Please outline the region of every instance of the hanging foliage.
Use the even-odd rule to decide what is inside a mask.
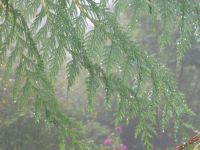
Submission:
[[[167,129],[171,120],[173,122],[175,135],[184,127],[188,127],[188,123],[183,120],[183,116],[188,115],[194,115],[185,103],[183,95],[177,88],[176,83],[172,75],[166,67],[161,64],[155,57],[149,56],[136,40],[132,39],[131,31],[136,30],[138,22],[144,15],[150,16],[153,22],[159,22],[162,30],[160,38],[160,49],[165,49],[172,41],[172,33],[176,31],[180,34],[176,42],[177,46],[177,64],[179,65],[185,52],[191,45],[190,40],[194,33],[199,37],[200,31],[200,4],[199,0],[134,0],[100,0],[99,2],[91,0],[11,0],[0,0],[0,61],[5,70],[3,83],[4,85],[10,74],[14,74],[15,80],[13,87],[13,99],[15,103],[19,103],[21,107],[25,107],[26,102],[31,97],[35,97],[35,117],[37,121],[45,118],[50,122],[56,125],[60,132],[60,149],[65,150],[66,139],[68,149],[87,149],[87,145],[84,141],[81,123],[65,115],[60,111],[54,89],[55,88],[56,76],[62,65],[66,65],[66,75],[68,79],[68,88],[69,92],[74,83],[76,78],[82,70],[88,72],[88,76],[85,83],[88,96],[88,110],[92,112],[94,109],[96,95],[98,88],[103,87],[105,94],[105,106],[109,108],[112,100],[116,101],[116,114],[115,112],[116,123],[138,117],[139,122],[136,128],[135,137],[140,136],[147,149],[152,149],[152,145],[150,139],[157,134],[156,129],[158,112],[162,111],[162,118],[160,121],[163,132]],[[129,10],[130,15],[130,19],[126,27],[119,24],[119,15]]]

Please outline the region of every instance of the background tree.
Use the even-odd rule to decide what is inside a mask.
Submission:
[[[63,0],[59,1],[38,0],[34,1],[12,1],[0,0],[1,14],[1,24],[0,29],[1,37],[1,65],[4,70],[4,77],[2,81],[4,86],[10,74],[14,76],[13,90],[13,100],[20,108],[24,108],[28,106],[29,100],[34,104],[36,121],[43,120],[45,117],[47,122],[52,123],[57,127],[59,133],[60,149],[65,149],[65,143],[67,142],[68,149],[86,149],[87,145],[85,141],[81,123],[68,115],[65,115],[60,109],[55,91],[58,72],[63,66],[67,68],[67,93],[69,94],[77,76],[82,73],[86,74],[87,110],[93,114],[97,104],[96,95],[99,91],[104,91],[105,103],[105,108],[110,109],[114,104],[115,119],[117,124],[131,119],[137,117],[138,121],[135,132],[135,137],[141,134],[141,139],[148,149],[152,149],[152,145],[150,142],[151,137],[157,134],[156,126],[160,124],[162,132],[167,129],[170,121],[173,122],[175,136],[185,127],[189,127],[188,123],[182,117],[186,115],[195,115],[186,105],[182,94],[178,89],[171,73],[152,56],[147,54],[139,40],[133,38],[133,31],[138,29],[142,18],[149,16],[152,27],[158,32],[159,43],[159,47],[162,51],[167,46],[174,41],[172,34],[176,31],[178,35],[176,39],[176,45],[177,49],[176,54],[178,68],[180,68],[180,64],[186,49],[191,46],[191,35],[199,36],[199,14],[200,8],[198,0],[194,1],[183,0],[169,1],[164,0],[154,1],[127,1],[117,0],[112,2],[104,0],[97,2],[91,0],[81,1],[76,0],[68,1]],[[120,23],[120,17],[129,10],[129,20],[125,25]],[[161,121],[157,122],[157,116],[161,116]],[[93,29],[87,30],[90,24]]]

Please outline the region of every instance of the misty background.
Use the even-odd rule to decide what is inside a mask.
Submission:
[[[42,122],[38,122],[34,118],[34,100],[27,102],[27,107],[22,110],[18,110],[17,103],[12,100],[12,87],[13,79],[12,76],[9,80],[8,84],[3,84],[0,88],[0,150],[58,150],[58,133],[52,124],[46,124],[45,120]],[[138,29],[132,33],[133,37],[149,54],[155,56],[155,58],[160,58],[160,62],[167,66],[173,74],[179,88],[184,93],[188,106],[198,115],[195,117],[186,119],[190,119],[193,126],[199,129],[200,121],[200,104],[199,102],[200,96],[200,37],[197,43],[192,36],[192,48],[187,50],[179,70],[177,70],[176,57],[176,44],[170,45],[162,52],[160,52],[158,38],[160,34],[158,29],[155,33],[154,28],[159,29],[159,22],[152,24],[149,18],[145,17],[138,21]],[[82,72],[76,80],[75,84],[70,92],[67,91],[67,78],[64,74],[66,68],[63,67],[57,78],[56,94],[59,100],[59,103],[62,110],[67,116],[72,116],[77,120],[82,121],[85,127],[88,139],[94,142],[100,148],[105,138],[114,132],[114,116],[115,104],[113,103],[112,108],[107,112],[105,112],[104,103],[104,96],[100,88],[99,90],[96,103],[95,113],[90,114],[86,111],[87,101],[87,96],[86,96],[84,80],[86,76],[85,72]],[[137,118],[128,121],[130,123],[125,122],[119,125],[123,126],[123,131],[120,135],[120,140],[127,146],[129,150],[143,150],[145,149],[140,140],[134,138],[134,129],[137,123]],[[170,128],[164,132],[160,131],[159,124],[157,129],[158,135],[152,138],[152,142],[155,150],[164,150],[171,149],[181,142],[179,139],[176,143],[173,137],[173,129]],[[125,27],[129,19],[129,12],[121,15],[120,22]],[[2,80],[3,69],[5,64],[1,64],[0,75],[0,80]],[[173,39],[175,40],[179,37],[178,33],[173,33]],[[187,133],[191,136],[196,135],[190,129]]]

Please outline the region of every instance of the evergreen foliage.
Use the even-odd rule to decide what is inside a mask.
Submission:
[[[58,127],[60,135],[60,149],[64,150],[67,137],[67,147],[70,149],[87,149],[87,145],[84,140],[81,124],[72,118],[63,115],[59,109],[57,100],[54,89],[56,80],[56,76],[62,65],[66,65],[66,75],[68,78],[68,88],[69,92],[81,70],[87,71],[86,87],[88,95],[88,111],[94,111],[94,107],[97,90],[102,87],[105,92],[105,106],[109,109],[113,100],[116,102],[116,114],[115,112],[116,123],[138,117],[139,121],[138,125],[136,129],[135,137],[141,135],[141,139],[148,149],[152,149],[152,145],[150,140],[152,136],[156,135],[157,117],[162,110],[162,120],[160,121],[163,131],[167,129],[170,121],[173,121],[175,136],[181,128],[189,126],[182,118],[186,115],[194,115],[185,103],[182,93],[178,90],[172,74],[152,56],[148,55],[137,40],[132,39],[132,30],[137,29],[138,22],[145,15],[151,17],[154,24],[159,24],[159,28],[163,31],[160,35],[160,49],[162,50],[166,48],[168,44],[172,43],[172,33],[177,32],[179,36],[177,42],[177,64],[179,65],[186,49],[190,47],[190,40],[193,35],[199,36],[200,32],[200,0],[194,0],[118,0],[112,1],[112,5],[107,5],[111,2],[107,0],[102,0],[98,2],[91,0],[15,0],[0,0],[0,31],[1,37],[0,42],[0,57],[1,65],[5,70],[3,84],[5,84],[9,76],[14,74],[15,81],[13,87],[13,100],[21,108],[26,107],[29,98],[34,96],[35,102],[35,115],[36,121],[46,118],[48,122],[55,124]],[[131,18],[126,27],[120,25],[119,18],[122,13],[128,11]],[[94,26],[88,32],[88,26]]]

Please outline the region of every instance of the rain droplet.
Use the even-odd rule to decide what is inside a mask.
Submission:
[[[6,91],[8,89],[4,87],[3,90]]]
[[[14,104],[15,103],[18,101],[14,100]]]

